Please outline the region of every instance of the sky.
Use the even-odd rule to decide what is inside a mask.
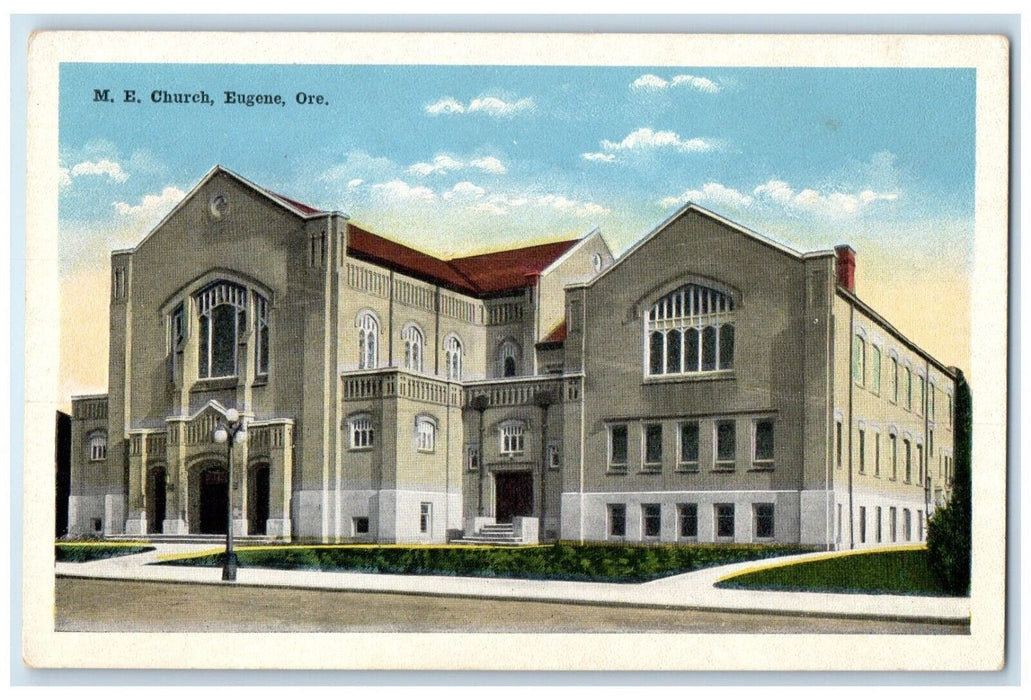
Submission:
[[[59,138],[59,258],[62,300],[59,404],[67,408],[71,394],[106,392],[109,251],[133,246],[217,163],[262,186],[321,209],[342,211],[363,227],[442,257],[578,236],[597,228],[617,256],[690,200],[804,253],[847,242],[857,250],[857,294],[945,364],[970,368],[970,277],[973,263],[975,134],[975,73],[966,69],[869,69],[675,67],[394,66],[63,64],[60,73]],[[152,101],[152,92],[206,94],[210,103],[164,104]],[[226,104],[226,92],[279,97],[282,104]],[[107,89],[111,102],[95,101],[96,90]],[[134,90],[137,102],[125,101],[125,90]]]

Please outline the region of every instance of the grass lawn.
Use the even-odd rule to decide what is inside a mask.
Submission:
[[[638,546],[557,544],[534,547],[503,548],[481,547],[380,547],[358,546],[289,546],[242,548],[237,550],[239,565],[243,567],[431,575],[444,575],[610,582],[641,582],[712,566],[800,553],[813,550],[794,546],[763,545],[711,546]],[[215,553],[187,559],[166,560],[160,563],[172,565],[222,566],[223,553]]]
[[[55,561],[81,563],[102,559],[129,555],[155,550],[152,546],[134,543],[127,543],[123,544],[113,543],[60,543],[55,545]]]
[[[926,549],[916,549],[874,552],[834,556],[819,560],[752,571],[719,582],[716,587],[727,588],[796,591],[804,591],[943,596],[950,595],[937,579],[930,568]]]

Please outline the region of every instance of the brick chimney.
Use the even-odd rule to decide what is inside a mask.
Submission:
[[[846,289],[851,293],[855,294],[855,269],[856,263],[855,258],[856,252],[849,244],[844,244],[835,247],[836,259],[836,268],[837,284]]]

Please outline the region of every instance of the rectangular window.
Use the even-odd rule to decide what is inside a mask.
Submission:
[[[525,430],[523,425],[518,423],[513,423],[502,426],[500,436],[500,453],[507,456],[524,453],[524,434]]]
[[[609,468],[625,469],[627,464],[628,448],[628,427],[624,424],[618,424],[609,426]]]
[[[865,473],[865,430],[859,428],[858,435],[858,459],[859,463],[858,468],[859,473]]]
[[[871,347],[871,389],[875,395],[880,395],[881,389],[881,349],[873,344]]]
[[[614,537],[625,537],[626,533],[626,504],[609,504],[608,509],[608,528],[609,536]]]
[[[755,426],[753,453],[753,468],[760,469],[773,469],[774,465],[774,424],[772,420],[765,419],[756,421]]]
[[[369,517],[356,517],[352,519],[353,535],[364,535],[369,533]]]
[[[835,440],[836,462],[836,466],[838,469],[842,468],[843,453],[842,436],[842,422],[837,420],[835,428]]]
[[[891,358],[892,388],[892,400],[894,403],[898,403],[899,391],[899,373],[898,360],[895,358]]]
[[[679,468],[684,471],[697,471],[699,467],[699,424],[696,422],[689,422],[680,424],[680,445]]]
[[[890,435],[889,437],[891,458],[891,480],[897,480],[898,462],[897,439],[897,435]]]
[[[923,541],[924,537],[923,530],[923,511],[918,509],[917,514],[917,541]]]
[[[837,534],[836,539],[837,543],[842,543],[842,505],[837,503]]]
[[[429,418],[418,418],[416,425],[416,446],[418,451],[423,452],[433,452],[435,449],[435,425]]]
[[[866,345],[864,340],[860,335],[854,336],[853,359],[853,379],[858,386],[865,386],[865,349]]]
[[[472,445],[467,447],[467,467],[469,471],[479,471],[480,467],[480,451],[478,445]]]
[[[374,431],[371,417],[367,416],[361,416],[351,419],[351,449],[365,449],[371,447],[374,443]]]
[[[933,459],[934,453],[934,430],[929,428],[928,433],[928,457]]]
[[[660,504],[642,504],[642,510],[643,532],[645,537],[659,537],[661,530],[661,508]]]
[[[897,511],[896,507],[889,507],[889,533],[891,542],[897,542]]]
[[[905,406],[906,410],[912,410],[912,400],[913,396],[912,387],[912,373],[911,369],[907,367],[905,370]]]
[[[556,470],[561,467],[561,454],[558,446],[553,444],[548,446],[547,463],[549,469]]]
[[[875,510],[875,515],[876,519],[875,526],[875,538],[876,543],[882,543],[882,508],[878,505]]]
[[[697,504],[693,503],[678,505],[679,532],[680,538],[696,538],[698,525],[698,509]]]
[[[936,393],[934,384],[929,384],[928,412],[928,416],[931,420],[935,420],[935,409]]]
[[[917,402],[916,411],[917,415],[923,415],[926,398],[926,383],[924,378],[918,375],[917,380],[918,391],[917,394]]]
[[[874,473],[876,477],[880,477],[880,433],[875,431],[874,436]]]
[[[733,504],[715,504],[716,528],[716,536],[719,538],[734,538],[735,517]]]
[[[860,543],[866,543],[866,510],[865,506],[860,506],[859,511],[859,529]]]
[[[715,466],[716,470],[734,470],[736,458],[736,434],[734,421],[717,421],[715,425],[715,451],[716,455]]]
[[[912,538],[911,511],[908,509],[903,509],[903,533],[904,541],[909,542]]]
[[[770,503],[759,503],[754,505],[755,535],[756,539],[770,539],[774,537],[775,530],[774,511],[774,504]]]
[[[917,444],[917,464],[918,482],[922,487],[925,483],[924,474],[925,476],[924,467],[923,445]]]
[[[662,428],[661,424],[646,424],[644,427],[644,468],[648,470],[660,470],[662,461]]]
[[[432,503],[428,502],[424,502],[420,504],[420,512],[419,529],[420,533],[431,534],[432,528]]]
[[[905,483],[911,483],[912,479],[912,449],[911,442],[907,439],[903,441],[904,445]]]

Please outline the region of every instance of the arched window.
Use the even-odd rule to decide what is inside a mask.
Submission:
[[[723,292],[694,284],[688,284],[659,299],[650,309],[646,324],[648,374],[654,376],[683,374],[727,370],[733,368],[734,346],[734,302],[731,296]]]
[[[515,341],[510,338],[502,342],[499,348],[498,356],[499,374],[503,377],[513,377],[517,375],[519,358],[519,347]]]
[[[374,430],[371,414],[359,414],[350,418],[348,422],[350,437],[350,449],[362,449],[372,447],[374,443]]]
[[[267,375],[269,371],[269,330],[268,303],[266,299],[255,292],[254,296],[255,300],[257,327],[255,337],[255,352],[256,374],[261,375]]]
[[[379,325],[377,320],[371,312],[362,312],[357,318],[355,324],[358,329],[359,349],[359,369],[372,369],[378,366],[378,341]]]
[[[404,368],[410,370],[418,372],[422,372],[423,342],[423,335],[420,329],[414,324],[410,324],[402,331],[402,339],[404,343]]]
[[[427,416],[420,416],[416,418],[415,435],[416,449],[421,452],[431,452],[435,451],[436,422],[431,418]]]
[[[101,430],[90,435],[88,443],[89,449],[89,457],[90,461],[101,461],[106,459],[106,454],[107,440],[106,433]]]
[[[457,336],[451,335],[445,341],[444,347],[445,351],[445,370],[447,379],[458,381],[462,379],[462,353],[463,349],[462,344]]]
[[[501,424],[500,428],[500,453],[503,455],[512,455],[524,453],[524,445],[525,425],[519,421],[512,421]]]
[[[199,377],[206,378],[230,377],[238,374],[236,349],[246,330],[246,311],[247,291],[244,287],[228,282],[217,282],[203,289],[197,296],[200,321],[199,336]]]

